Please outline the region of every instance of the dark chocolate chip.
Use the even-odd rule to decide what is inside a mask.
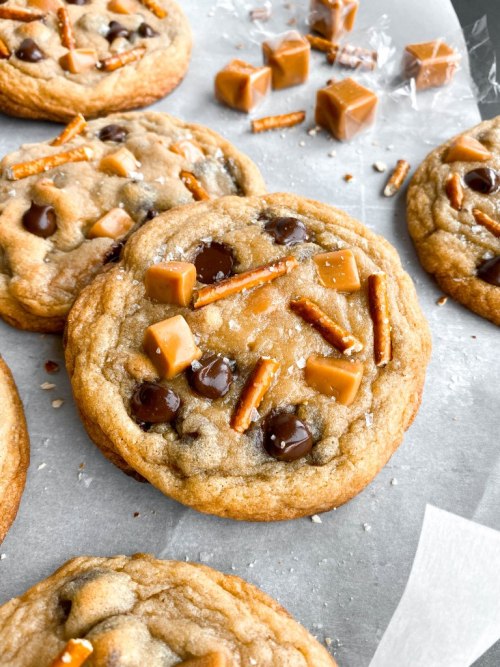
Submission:
[[[230,276],[233,272],[234,260],[234,256],[231,247],[224,243],[216,242],[207,242],[199,246],[194,261],[197,272],[197,280],[205,284],[212,284]]]
[[[109,141],[120,143],[124,142],[128,134],[128,130],[124,127],[116,124],[111,124],[102,128],[99,133],[99,139],[104,142]]]
[[[500,254],[494,257],[485,261],[478,267],[477,272],[477,276],[482,280],[496,287],[500,287]]]
[[[199,362],[196,362],[195,367],[188,370],[188,380],[191,388],[199,394],[207,398],[216,399],[225,395],[229,390],[233,380],[233,374],[229,363],[223,358],[215,354],[207,354],[202,357]]]
[[[151,38],[157,36],[159,33],[153,29],[150,25],[144,22],[139,26],[139,27],[137,31],[140,37],[147,38]]]
[[[150,382],[144,382],[136,388],[132,395],[130,405],[132,413],[137,420],[149,424],[167,422],[174,420],[179,410],[181,402],[179,396],[171,389],[156,383]]]
[[[155,209],[149,209],[146,213],[144,218],[144,222],[150,221],[151,220],[159,215],[159,211]]]
[[[130,31],[124,26],[117,21],[114,20],[109,23],[109,27],[108,31],[106,35],[106,39],[111,43],[118,37],[122,37],[126,39],[130,39]]]
[[[272,236],[276,244],[289,246],[308,241],[309,237],[307,230],[304,224],[301,220],[291,217],[276,217],[268,220],[264,227],[265,231]]]
[[[38,46],[35,41],[29,38],[25,38],[21,43],[17,50],[15,52],[16,57],[21,60],[32,63],[38,62],[44,59],[46,57],[42,51]]]
[[[23,215],[22,222],[25,229],[35,235],[44,238],[49,237],[55,233],[57,229],[56,215],[53,206],[39,205],[32,202],[31,206]]]
[[[123,239],[114,243],[107,251],[104,257],[103,264],[113,263],[117,263],[120,259],[122,250],[127,240]]]
[[[47,360],[44,365],[45,371],[50,374],[53,374],[58,372],[60,367],[58,363],[54,361],[50,360]]]
[[[278,460],[289,462],[296,460],[308,454],[312,447],[313,443],[312,436],[306,425],[293,414],[284,412],[268,415],[264,423],[264,446],[268,454]]]
[[[491,194],[497,190],[500,185],[500,179],[499,175],[495,170],[488,167],[481,167],[470,171],[464,176],[464,181],[467,186],[477,192],[484,194]]]

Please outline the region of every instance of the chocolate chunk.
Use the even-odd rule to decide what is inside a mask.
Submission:
[[[16,57],[21,60],[32,63],[38,62],[44,59],[45,55],[38,46],[35,41],[29,38],[25,38],[21,43],[19,47],[15,52]]]
[[[205,284],[212,284],[230,276],[233,272],[234,260],[234,256],[231,247],[224,243],[216,242],[208,242],[199,246],[194,261],[197,272],[197,280]]]
[[[494,257],[485,261],[478,267],[477,272],[477,276],[482,280],[496,287],[500,287],[500,254]]]
[[[130,31],[124,26],[117,21],[112,20],[109,24],[109,29],[106,35],[106,39],[111,43],[118,37],[122,37],[126,39],[130,39]]]
[[[296,460],[308,454],[312,447],[313,443],[312,436],[306,425],[293,414],[284,412],[268,415],[265,421],[264,426],[264,446],[268,454],[278,460],[289,462]]]
[[[159,215],[159,211],[155,209],[149,209],[146,213],[144,218],[144,222],[150,221],[151,220]]]
[[[181,402],[179,396],[172,390],[159,384],[151,382],[144,382],[136,388],[132,396],[130,404],[131,411],[136,419],[147,424],[166,422],[171,422],[176,416],[179,410]]]
[[[128,134],[128,130],[124,127],[116,124],[111,124],[102,128],[99,133],[99,139],[104,142],[109,141],[120,143],[124,142]]]
[[[58,373],[59,369],[59,364],[56,362],[51,360],[47,360],[44,365],[45,371],[50,374]]]
[[[497,190],[500,185],[500,176],[495,170],[488,167],[482,167],[469,171],[464,177],[464,181],[466,185],[475,191],[484,194],[491,194]]]
[[[122,250],[127,240],[123,239],[123,240],[117,242],[112,245],[106,253],[104,257],[103,264],[112,263],[117,263],[120,259]]]
[[[291,217],[276,217],[268,220],[264,227],[265,231],[272,236],[276,244],[289,246],[308,241],[309,237],[307,230],[304,224],[301,220]]]
[[[37,236],[44,238],[50,237],[52,235],[56,232],[57,228],[56,216],[54,208],[52,206],[38,205],[32,202],[31,207],[23,214],[22,221],[24,228],[31,233]]]
[[[159,33],[153,29],[150,25],[144,22],[139,26],[139,27],[137,31],[140,37],[147,38],[151,38],[157,36]]]
[[[225,395],[229,390],[233,380],[233,374],[229,363],[223,358],[215,354],[203,355],[199,362],[195,362],[195,368],[191,368],[188,372],[188,381],[193,390],[204,397],[212,399],[216,399]]]

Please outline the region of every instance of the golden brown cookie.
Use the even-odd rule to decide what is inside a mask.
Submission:
[[[22,493],[25,485],[27,470],[29,463],[29,439],[23,407],[16,388],[11,372],[0,355],[0,400],[2,407],[0,426],[0,543],[3,540],[17,513]]]
[[[253,162],[220,136],[206,127],[183,122],[163,113],[140,112],[114,115],[85,124],[81,121],[71,126],[76,135],[56,147],[47,142],[25,146],[3,159],[0,181],[0,315],[13,326],[36,331],[61,331],[67,314],[77,293],[100,271],[105,263],[116,261],[124,240],[146,220],[162,211],[206,197],[216,197],[229,194],[247,195],[264,193],[265,187],[259,171]]]
[[[81,557],[69,561],[50,577],[0,608],[0,655],[3,667],[49,667],[60,652],[71,650],[68,640],[75,640],[90,653],[84,667],[110,667],[115,664],[130,667],[248,667],[334,667],[336,663],[322,646],[273,599],[238,577],[226,575],[200,564],[158,560],[149,555],[138,554],[131,557],[119,556],[113,558]],[[67,658],[57,664],[68,664]]]
[[[444,291],[476,313],[500,326],[500,117],[484,122],[447,142],[432,152],[423,162],[413,177],[408,192],[407,209],[408,227],[422,264]]]
[[[76,401],[89,435],[106,455],[128,472],[135,471],[168,495],[203,512],[240,519],[273,520],[292,518],[328,510],[352,498],[376,475],[400,443],[419,406],[430,349],[429,332],[409,276],[403,271],[397,253],[388,243],[340,210],[287,193],[249,198],[228,197],[171,211],[146,224],[128,243],[121,262],[82,292],[68,318],[66,359]],[[186,280],[194,293],[189,303],[185,298]]]
[[[92,117],[148,105],[170,92],[181,80],[187,70],[191,47],[191,33],[186,17],[174,0],[9,0],[0,6],[0,110],[15,116],[65,121],[80,113]]]

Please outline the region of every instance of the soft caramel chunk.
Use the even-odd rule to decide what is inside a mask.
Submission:
[[[202,351],[197,347],[189,325],[182,316],[178,315],[149,326],[145,332],[143,345],[146,352],[156,367],[162,378],[169,379],[181,372],[193,362],[201,357]]]
[[[108,173],[114,174],[119,176],[128,177],[132,176],[139,168],[140,164],[132,153],[127,148],[123,147],[117,151],[108,155],[101,159],[99,166],[99,169]]]
[[[220,652],[211,653],[211,654],[199,657],[188,659],[179,664],[178,667],[230,667],[230,663],[224,654]]]
[[[360,283],[356,260],[351,250],[347,249],[326,253],[317,254],[313,258],[317,268],[319,281],[324,287],[333,288],[343,292],[350,292],[360,290]]]
[[[456,51],[440,40],[435,41],[408,45],[405,48],[403,65],[406,78],[414,78],[417,89],[421,90],[433,87],[439,87],[449,83],[453,77],[458,65],[459,57]]]
[[[340,140],[348,140],[374,121],[378,99],[375,93],[359,84],[351,78],[332,83],[326,88],[318,90],[317,94],[315,118],[317,124],[325,128],[335,137]]]
[[[204,158],[204,154],[202,150],[196,143],[192,141],[187,139],[183,139],[176,142],[170,145],[169,149],[173,152],[180,155],[189,161],[193,163],[199,160]]]
[[[96,50],[92,48],[77,48],[69,51],[61,57],[59,61],[61,66],[64,70],[74,74],[89,71],[95,68],[98,58]]]
[[[258,105],[268,93],[271,85],[271,69],[267,67],[255,67],[241,60],[233,60],[215,76],[215,95],[218,100],[230,107],[238,110],[248,112]]]
[[[466,135],[462,135],[454,140],[446,152],[445,161],[447,163],[458,161],[470,162],[475,161],[486,161],[492,159],[492,154],[477,140],[472,137]]]
[[[305,379],[307,384],[317,391],[328,396],[333,396],[340,403],[347,406],[353,403],[360,385],[363,373],[363,363],[359,362],[352,362],[340,359],[312,355],[307,360],[305,370]]]
[[[120,208],[113,208],[95,223],[88,232],[88,238],[92,239],[99,237],[105,237],[113,239],[117,239],[127,234],[129,230],[133,227],[134,221],[124,209]]]
[[[112,12],[126,15],[128,14],[132,14],[138,11],[138,6],[135,0],[110,0],[107,6],[108,10]]]
[[[186,306],[190,303],[194,286],[196,282],[196,268],[194,264],[187,262],[171,261],[152,265],[148,268],[145,274],[145,282],[146,294],[151,298],[161,303],[174,304]]]
[[[309,73],[310,43],[296,31],[290,31],[262,43],[264,64],[271,68],[272,76],[272,88],[281,89],[301,84],[307,81]]]
[[[353,27],[358,9],[359,4],[358,0],[312,0],[309,19],[311,28],[325,37],[330,40],[336,38],[346,31],[351,31]]]

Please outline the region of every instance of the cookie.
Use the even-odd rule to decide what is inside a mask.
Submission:
[[[22,493],[25,485],[27,470],[29,463],[29,439],[23,407],[16,388],[11,372],[0,355],[0,400],[2,407],[2,417],[0,421],[0,544],[4,538],[17,513]]]
[[[62,144],[54,146],[47,142],[26,146],[4,158],[0,187],[0,315],[13,326],[36,331],[61,331],[67,314],[78,291],[107,263],[117,260],[123,240],[146,220],[167,209],[203,198],[234,194],[241,195],[262,194],[265,188],[260,172],[249,159],[216,133],[202,126],[185,123],[163,113],[140,112],[115,115],[86,123],[78,118],[65,133]]]
[[[68,318],[66,359],[76,401],[89,435],[104,453],[127,472],[134,471],[175,499],[204,512],[240,519],[274,520],[298,517],[334,508],[360,492],[394,453],[419,406],[430,349],[429,332],[409,276],[403,271],[397,253],[388,243],[340,210],[287,193],[251,198],[228,197],[167,212],[146,225],[127,244],[121,263],[95,280],[79,297]]]
[[[408,227],[423,267],[433,275],[442,290],[474,312],[500,326],[500,117],[486,121],[449,141],[430,153],[415,173],[408,190],[407,209]]]
[[[7,1],[0,9],[0,110],[15,116],[67,121],[79,112],[89,117],[145,106],[163,97],[181,81],[188,67],[191,47],[191,35],[188,21],[179,6],[171,0],[34,0]]]
[[[49,667],[68,641],[76,639],[91,652],[84,667],[109,667],[114,664],[132,667],[249,667],[254,664],[263,667],[334,667],[336,663],[322,646],[274,600],[254,586],[235,576],[226,575],[205,566],[193,563],[158,560],[149,555],[138,554],[131,557],[119,556],[113,558],[81,557],[69,561],[50,577],[0,608],[0,653],[3,667]]]

